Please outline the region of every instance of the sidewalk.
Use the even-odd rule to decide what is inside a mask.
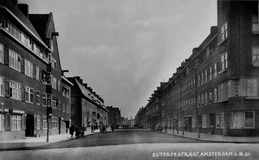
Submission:
[[[47,142],[47,136],[43,136],[35,138],[36,137],[26,137],[25,139],[21,139],[5,141],[0,141],[0,151],[3,150],[21,149],[26,149],[27,147],[31,147],[42,146],[47,144],[54,143],[67,140],[71,140],[75,139],[75,135],[73,138],[69,133],[65,133],[61,134],[55,135],[50,135],[49,138],[49,142]],[[83,133],[85,133],[84,135],[86,136],[91,134],[98,133],[99,131],[100,130],[95,130],[94,133],[90,133],[92,132],[89,130],[88,130]]]
[[[199,140],[204,141],[212,142],[227,143],[259,143],[259,137],[235,137],[231,136],[215,135],[211,135],[207,133],[200,133],[200,138],[198,138],[198,133],[196,132],[184,132],[184,135],[181,133],[183,133],[181,130],[177,135],[177,131],[175,130],[174,129],[174,134],[172,130],[169,130],[165,133],[169,134],[173,134],[173,135],[187,138]]]

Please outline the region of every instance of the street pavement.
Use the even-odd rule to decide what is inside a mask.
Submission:
[[[0,151],[3,150],[10,150],[21,149],[25,149],[34,147],[43,146],[54,143],[71,140],[75,139],[75,136],[71,137],[72,136],[68,133],[63,133],[65,134],[51,135],[49,136],[49,140],[47,143],[47,136],[35,137],[27,137],[23,139],[10,140],[6,141],[0,141]],[[95,130],[93,133],[89,130],[88,130],[84,132],[85,134],[85,136],[97,133],[99,133],[99,130]]]
[[[259,151],[259,144],[239,144],[227,143],[223,145],[220,143],[155,143],[149,144],[145,143],[143,144],[137,144],[115,145],[106,146],[88,147],[63,148],[49,149],[27,150],[4,151],[0,152],[0,159],[7,160],[17,160],[15,159],[24,160],[48,160],[52,159],[59,160],[105,160],[140,160],[144,160],[171,159],[197,159],[201,160],[214,159],[220,160],[224,159],[237,160],[254,160],[259,158],[258,149]]]
[[[178,135],[176,130],[168,130],[166,133],[175,135],[176,136],[184,137],[187,138],[199,140],[209,142],[227,143],[259,143],[259,137],[239,137],[229,136],[217,135],[213,135],[206,133],[200,133],[200,137],[199,137],[197,132],[184,132],[184,135],[182,131],[180,131],[179,130]]]

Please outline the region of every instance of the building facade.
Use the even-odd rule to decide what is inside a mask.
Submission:
[[[83,128],[86,130],[88,126],[88,128],[93,127],[96,129],[100,129],[100,127],[109,125],[108,124],[108,111],[105,107],[104,104],[104,100],[97,94],[92,90],[93,89],[86,84],[88,83],[83,83],[83,80],[78,76],[74,76],[76,77],[68,77],[68,80],[73,83],[73,87],[71,89],[71,123]]]
[[[107,108],[109,117],[108,120],[109,127],[110,126],[115,125],[116,127],[120,127],[118,126],[122,123],[120,122],[121,120],[121,112],[119,108],[111,106],[107,106],[106,108]]]
[[[196,48],[194,48],[190,57],[182,62],[181,65],[169,80],[164,88],[166,119],[166,124],[176,131],[189,132],[199,132],[224,135],[237,136],[252,136],[259,135],[259,112],[257,106],[259,106],[259,39],[259,27],[258,12],[259,4],[258,0],[248,1],[231,1],[217,0],[218,14],[218,25],[211,27],[210,33],[202,43]],[[153,95],[153,99],[158,96]]]
[[[69,116],[70,112],[64,113],[60,108],[62,94],[61,89],[61,69],[56,36],[59,34],[55,31],[53,16],[52,14],[38,15],[30,15],[28,5],[24,4],[19,4],[14,0],[2,0],[0,3],[0,84],[1,88],[0,97],[1,106],[0,111],[0,139],[5,139],[23,138],[27,136],[43,135],[50,134],[58,134],[66,131],[66,123],[69,122]]]

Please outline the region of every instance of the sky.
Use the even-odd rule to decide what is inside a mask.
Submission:
[[[29,12],[33,14],[44,14],[52,12],[54,17],[55,29],[59,33],[58,42],[59,52],[61,60],[61,66],[63,70],[70,70],[65,76],[79,76],[99,95],[104,99],[104,104],[107,106],[120,107],[122,117],[134,118],[139,108],[146,106],[149,98],[154,91],[160,86],[160,82],[167,82],[182,62],[190,56],[193,48],[198,47],[209,34],[211,26],[217,26],[217,4],[216,0],[46,0],[42,1],[38,0],[18,0],[19,3],[27,3],[29,6]]]

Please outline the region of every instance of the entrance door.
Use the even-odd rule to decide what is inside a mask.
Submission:
[[[59,130],[59,134],[61,134],[61,121],[62,121],[60,117],[59,120],[59,125],[58,123]]]
[[[33,137],[34,135],[34,115],[28,114],[27,113],[26,120],[26,129],[25,136],[29,137]]]

